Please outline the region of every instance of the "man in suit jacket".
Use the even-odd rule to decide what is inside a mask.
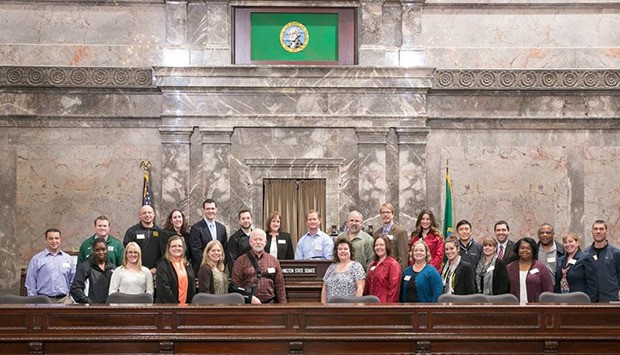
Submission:
[[[226,227],[215,220],[217,212],[217,203],[212,199],[207,199],[203,202],[204,218],[193,225],[190,230],[190,237],[189,237],[192,260],[194,270],[199,270],[201,264],[203,252],[207,244],[212,240],[218,239],[224,247],[224,255],[227,255],[227,241],[228,239]]]
[[[514,250],[514,242],[511,240],[509,240],[509,236],[510,232],[508,222],[501,220],[495,223],[494,229],[498,246],[497,250],[498,258],[501,258],[507,264],[517,260],[517,256]]]
[[[392,204],[386,203],[381,205],[380,212],[381,219],[383,223],[383,227],[379,228],[373,233],[373,237],[375,240],[382,235],[386,235],[392,243],[392,255],[399,263],[403,270],[408,266],[409,236],[406,230],[401,226],[393,222],[395,209]]]

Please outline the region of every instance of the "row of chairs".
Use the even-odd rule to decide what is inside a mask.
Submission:
[[[465,304],[519,304],[518,298],[511,294],[507,294],[487,296],[482,294],[458,295],[442,294],[437,301],[440,303]],[[590,303],[590,299],[587,294],[580,292],[575,292],[563,294],[548,292],[543,292],[539,297],[539,303],[581,304],[585,304]],[[359,297],[335,297],[328,303],[380,303],[379,299],[375,296],[370,295]]]
[[[245,302],[244,297],[237,293],[231,293],[220,295],[215,295],[203,293],[198,293],[192,298],[192,303],[203,304],[244,304]],[[109,295],[106,302],[108,304],[146,304],[153,303],[153,296],[149,293],[133,294],[129,294],[117,292]],[[41,295],[35,296],[30,296],[6,295],[0,297],[0,304],[46,304],[51,303],[50,299],[46,296]]]
[[[498,304],[519,304],[519,300],[513,294],[507,294],[487,296],[481,294],[463,295],[455,295],[443,294],[438,299],[438,303],[469,304],[481,303]],[[543,292],[539,298],[539,303],[551,303],[582,304],[591,303],[588,295],[582,292],[576,292],[561,294],[547,292]],[[244,297],[237,293],[231,293],[220,295],[216,295],[204,293],[198,293],[192,298],[192,303],[197,304],[245,304]],[[107,304],[136,304],[153,303],[153,299],[152,295],[148,293],[136,294],[127,294],[118,292],[108,295]],[[46,296],[34,296],[30,297],[11,295],[0,296],[0,304],[45,304],[50,303],[50,299]],[[359,297],[335,297],[328,303],[380,303],[380,300],[375,296],[370,295]]]

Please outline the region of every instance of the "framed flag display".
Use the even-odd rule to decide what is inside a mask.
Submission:
[[[355,8],[276,8],[254,7],[234,7],[233,12],[234,29],[233,34],[233,64],[285,64],[352,65],[357,63],[356,44]]]

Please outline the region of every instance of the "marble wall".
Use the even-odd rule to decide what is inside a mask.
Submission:
[[[219,219],[234,230],[238,208],[252,208],[257,224],[262,225],[262,181],[267,178],[326,178],[327,224],[341,225],[350,209],[361,210],[368,224],[379,225],[378,206],[387,200],[397,207],[397,219],[411,231],[419,210],[429,207],[442,220],[445,164],[449,162],[453,185],[454,220],[470,219],[476,235],[489,235],[496,219],[509,220],[513,239],[535,233],[538,223],[554,223],[558,234],[576,230],[590,243],[589,227],[595,218],[608,220],[611,240],[620,245],[620,186],[614,172],[620,171],[620,62],[619,6],[612,0],[541,0],[275,1],[145,0],[49,1],[0,1],[0,293],[17,291],[20,270],[43,245],[43,231],[52,224],[62,229],[65,249],[76,248],[93,229],[92,220],[102,212],[111,216],[112,234],[120,237],[137,219],[142,183],[141,160],[151,161],[154,200],[159,222],[171,208],[183,208],[193,222],[201,218],[201,201],[208,196],[220,201]],[[303,6],[352,7],[357,9],[359,66],[232,66],[231,6]]]

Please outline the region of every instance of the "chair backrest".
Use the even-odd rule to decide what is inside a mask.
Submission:
[[[380,303],[380,301],[378,297],[373,295],[364,295],[366,296],[357,297],[353,296],[349,297],[334,297],[329,300],[328,303]]]
[[[513,294],[507,293],[508,294],[492,295],[485,295],[486,300],[487,298],[487,303],[496,304],[519,304],[519,299],[515,296]]]
[[[438,301],[440,303],[452,303],[459,304],[480,303],[487,303],[487,298],[482,294],[459,295],[449,294],[443,294],[439,296]]]
[[[153,298],[152,294],[148,293],[130,294],[117,292],[109,295],[106,301],[107,304],[144,304],[153,303]]]
[[[540,294],[538,302],[541,303],[555,303],[578,304],[584,304],[591,303],[589,296],[583,292],[573,292],[561,294],[561,293],[544,292]]]
[[[218,295],[205,293],[196,293],[191,302],[195,304],[230,304],[234,305],[241,304],[245,304],[245,300],[242,294],[236,293],[230,293]]]
[[[46,295],[28,296],[10,295],[0,296],[0,304],[47,304],[51,303],[50,299]]]

